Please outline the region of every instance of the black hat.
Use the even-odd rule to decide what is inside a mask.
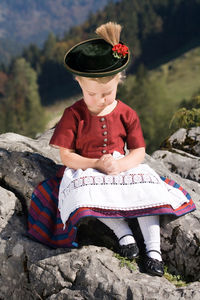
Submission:
[[[91,77],[93,78],[98,77],[102,77],[111,76],[116,74],[120,72],[126,68],[130,60],[130,52],[127,47],[121,42],[114,46],[109,43],[101,38],[96,38],[84,41],[72,47],[66,54],[64,58],[65,65],[68,71],[74,74],[85,77]]]

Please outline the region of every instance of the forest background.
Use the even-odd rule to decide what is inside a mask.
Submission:
[[[1,60],[0,71],[0,133],[9,132],[15,132],[27,136],[34,137],[55,124],[61,115],[65,107],[77,100],[80,96],[80,90],[77,83],[66,70],[63,64],[63,58],[66,51],[76,43],[84,39],[95,37],[94,30],[100,25],[108,21],[114,21],[123,25],[122,39],[129,47],[134,57],[128,69],[125,82],[119,88],[118,97],[138,112],[147,144],[147,152],[151,153],[161,145],[168,135],[182,126],[187,128],[200,125],[200,0],[132,0],[106,1],[106,6],[100,8],[94,6],[97,1],[81,0],[75,1],[79,8],[79,15],[82,8],[92,3],[95,11],[90,13],[86,21],[81,22],[79,17],[76,22],[76,26],[69,25],[68,30],[59,32],[59,24],[55,23],[57,27],[52,29],[44,43],[34,40],[17,55],[12,56],[15,47],[10,47],[11,43],[7,43],[8,47],[0,47]],[[59,20],[59,11],[63,18],[62,9],[56,10],[56,1],[42,1],[51,4],[51,8],[55,7]],[[11,53],[12,59],[5,59],[4,53]],[[26,6],[34,2],[26,1]],[[73,1],[68,1],[69,8]],[[76,9],[73,13],[77,16]],[[25,2],[21,0],[21,5]]]

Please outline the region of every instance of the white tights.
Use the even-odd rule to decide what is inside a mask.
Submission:
[[[149,256],[149,257],[157,259],[161,261],[162,259],[160,254],[158,253],[161,253],[160,244],[160,231],[159,216],[155,215],[153,216],[149,216],[141,217],[137,218],[139,224],[144,240],[146,248],[146,252],[153,250],[159,251],[157,252],[153,252],[153,251],[146,254]]]
[[[143,217],[137,217],[138,221],[144,240],[147,254],[149,257],[157,259],[161,261],[162,259],[160,254],[156,252],[149,252],[147,251],[155,250],[159,252],[160,252],[160,233],[159,216],[147,216]],[[97,218],[106,225],[114,232],[119,240],[122,236],[127,235],[127,236],[121,239],[119,243],[121,244],[119,245],[125,245],[136,242],[135,241],[133,237],[131,229],[129,228],[128,223],[124,220],[126,219],[102,218]]]
[[[126,245],[128,244],[135,243],[135,238],[134,240],[133,234],[127,223],[124,218],[117,219],[113,218],[98,218],[98,219],[112,230],[120,241],[119,240],[120,245]],[[126,237],[123,237],[124,236]]]

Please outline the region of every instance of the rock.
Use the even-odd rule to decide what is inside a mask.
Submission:
[[[45,179],[50,177],[55,176],[56,171],[61,167],[55,164],[51,159],[43,157],[43,156],[37,153],[27,152],[28,151],[23,152],[11,151],[0,149],[0,179],[3,185],[9,187],[9,189],[15,192],[21,199],[26,201],[26,206],[29,207],[31,195],[34,189],[39,182]]]
[[[21,207],[17,198],[13,193],[4,189],[0,187],[0,202],[1,207],[0,214],[0,263],[1,267],[0,270],[0,299],[32,299],[27,297],[32,294],[25,289],[27,281],[27,277],[24,271],[24,263],[25,259],[24,246],[22,242],[21,243],[22,236],[25,232],[25,221],[21,214],[22,212]],[[23,219],[23,222],[20,221]]]
[[[162,161],[168,169],[172,172],[180,175],[181,177],[189,179],[198,182],[200,182],[200,158],[198,158],[193,155],[187,153],[183,151],[175,149],[170,150],[172,151],[161,150],[155,151],[152,156],[154,159]]]
[[[61,163],[59,154],[59,150],[53,147],[49,146],[49,141],[51,137],[54,130],[55,129],[50,129],[36,139],[32,139],[18,134],[12,133],[7,133],[0,135],[0,148],[4,149],[10,152],[12,151],[17,152],[28,152],[41,154],[43,156],[51,159],[58,164]]]
[[[200,218],[199,209],[194,212],[176,220],[169,217],[162,218],[161,238],[163,257],[168,266],[169,270],[175,274],[181,274],[189,281],[195,281],[187,286],[177,288],[165,278],[152,277],[142,272],[142,267],[139,261],[133,265],[127,260],[127,265],[122,266],[124,260],[120,260],[111,249],[115,249],[115,242],[106,242],[110,249],[102,247],[103,241],[97,244],[95,238],[92,241],[93,231],[105,241],[103,224],[96,220],[92,220],[79,226],[79,233],[83,233],[82,242],[82,247],[78,249],[51,249],[27,237],[26,232],[27,226],[24,208],[29,206],[30,197],[34,187],[42,180],[54,176],[59,167],[56,149],[47,153],[49,149],[48,142],[52,133],[49,132],[35,140],[13,134],[0,135],[0,180],[1,184],[0,191],[0,262],[1,266],[0,273],[0,299],[10,299],[15,300],[28,299],[46,299],[50,300],[101,299],[105,300],[110,299],[120,300],[125,299],[177,299],[200,299],[200,254],[199,250],[200,240]],[[192,174],[192,166],[182,178],[178,174],[172,174],[168,166],[161,157],[154,159],[146,154],[146,161],[158,174],[172,178],[183,186],[191,195],[198,208],[200,201],[200,185]],[[199,158],[184,152],[188,159],[199,162]],[[182,152],[174,153],[174,159],[180,159]],[[107,230],[107,240],[113,240],[113,235]],[[130,220],[131,225],[135,229],[135,220]],[[83,237],[86,232],[88,237]]]
[[[110,250],[93,246],[89,246],[72,252],[55,256],[53,262],[51,257],[47,261],[40,262],[39,269],[46,273],[41,276],[41,271],[35,270],[36,278],[48,278],[49,276],[53,277],[49,282],[55,282],[54,287],[51,283],[45,286],[53,290],[57,289],[57,293],[51,294],[47,299],[112,299],[120,300],[125,299],[168,299],[169,294],[173,297],[169,299],[180,299],[182,292],[177,292],[173,285],[163,278],[152,277],[138,271],[137,267],[133,270],[120,266],[120,262],[113,254]],[[62,288],[57,286],[57,280],[60,276],[68,282],[68,286]],[[51,265],[55,265],[57,267],[54,273],[49,273],[48,267]],[[72,270],[73,277],[69,278],[69,269]],[[197,292],[200,284],[196,286]],[[47,268],[43,268],[47,265]]]
[[[196,156],[200,156],[200,127],[197,127],[188,129],[181,128],[171,136],[167,139],[165,140],[161,146],[163,148],[169,150],[173,148],[181,150],[194,155]]]
[[[181,177],[189,179],[200,183],[200,157],[199,159],[200,153],[200,127],[195,127],[197,128],[192,128],[187,130],[183,128],[180,129],[172,135],[172,136],[165,140],[161,147],[161,150],[155,151],[152,155],[153,158],[157,160],[162,161],[167,168],[173,173],[179,174]]]
[[[60,164],[59,150],[50,146],[49,145],[49,141],[54,129],[51,129],[36,139],[33,139],[13,133],[8,133],[0,135],[0,178],[2,185],[7,186],[13,191],[23,200],[25,200],[27,207],[29,206],[31,195],[36,185],[45,179],[54,176],[56,172],[60,167],[59,162]]]
[[[178,270],[181,274],[185,268],[184,275],[190,280],[191,277],[189,269],[193,268],[195,264],[197,268],[192,270],[195,275],[195,280],[199,280],[200,275],[200,248],[197,247],[200,243],[199,229],[196,232],[196,228],[199,228],[200,189],[199,190],[200,174],[200,161],[199,157],[200,151],[199,145],[200,139],[200,127],[199,127],[188,130],[184,129],[180,129],[169,138],[168,141],[171,147],[168,147],[168,150],[158,150],[153,153],[152,157],[161,163],[171,172],[174,172],[171,175],[167,174],[167,177],[172,178],[188,190],[194,200],[197,207],[196,211],[181,218],[171,222],[162,227],[162,248],[163,254],[166,253],[165,261],[169,263],[169,270],[172,271]],[[193,253],[197,254],[195,260],[193,260]],[[180,256],[181,251],[188,254]],[[181,176],[176,180],[176,176],[175,173]],[[190,252],[190,258],[185,259]],[[159,169],[155,171],[159,173]],[[188,224],[190,225],[188,229]]]
[[[182,186],[188,191],[197,206],[199,205],[200,195],[200,184],[192,180],[186,179],[182,177],[178,174],[177,173],[173,173],[169,170],[167,163],[166,165],[163,157],[162,161],[158,155],[158,158],[156,154],[157,150],[156,152],[154,152],[152,156],[146,155],[145,159],[145,163],[146,163],[151,167],[161,176],[168,177],[166,178],[172,179]],[[174,159],[174,162],[179,159],[177,154],[176,159]],[[158,153],[161,151],[162,150],[158,150]],[[198,157],[197,159],[197,164],[198,162]]]
[[[16,197],[13,193],[5,189],[0,186],[0,217],[1,215],[0,223],[0,227],[1,229],[6,226],[8,221],[15,211],[15,210],[19,211],[20,209],[20,203]],[[8,200],[6,201],[6,203],[4,199]]]

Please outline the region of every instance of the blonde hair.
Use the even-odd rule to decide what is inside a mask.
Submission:
[[[100,77],[96,78],[90,77],[84,77],[85,78],[89,79],[87,80],[92,80],[97,82],[100,83],[107,83],[113,79],[115,78],[117,79],[119,84],[123,82],[125,78],[125,72],[120,72],[116,74],[111,76]],[[75,76],[75,80],[77,77],[81,82],[82,77],[83,78],[82,76],[77,76],[79,75]]]

